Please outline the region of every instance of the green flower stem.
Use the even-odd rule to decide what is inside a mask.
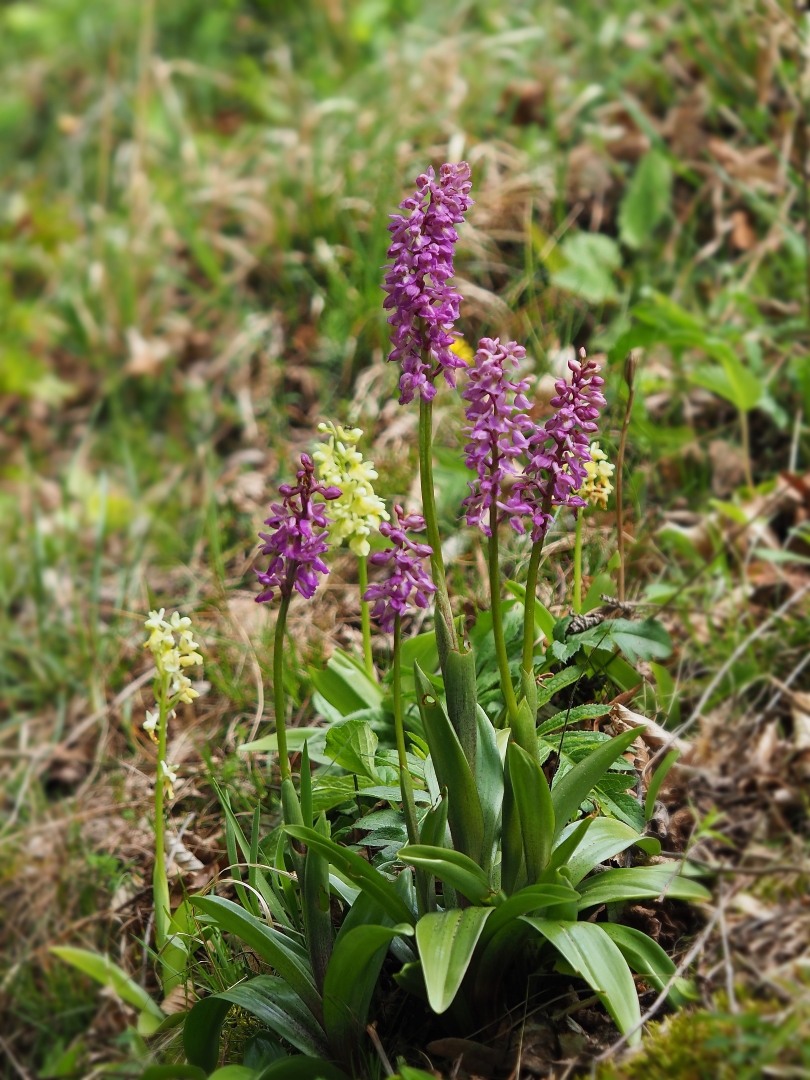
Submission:
[[[372,680],[376,681],[377,677],[372,655],[371,640],[370,605],[363,598],[368,586],[368,567],[367,556],[358,556],[358,578],[360,601],[363,648],[364,663],[367,673]]]
[[[430,558],[431,572],[436,589],[436,609],[446,628],[447,633],[436,632],[442,670],[447,649],[458,650],[458,642],[450,604],[442,555],[434,490],[432,451],[432,403],[420,398],[419,439],[419,452],[421,491],[427,538],[432,550]],[[447,648],[442,648],[446,642]]]
[[[290,595],[282,596],[278,613],[274,639],[273,674],[273,686],[279,765],[282,782],[292,779],[287,747],[286,728],[286,698],[283,681],[283,664],[284,638],[288,608],[290,603]]]
[[[169,935],[170,915],[170,899],[165,861],[164,791],[165,783],[163,766],[166,760],[168,715],[168,689],[169,675],[162,673],[158,701],[159,710],[157,772],[155,790],[155,858],[153,872],[153,897],[155,916],[155,939],[158,952],[162,950]]]
[[[522,668],[527,674],[533,675],[534,642],[536,637],[535,616],[536,593],[538,572],[544,543],[544,537],[533,545],[528,568],[524,601],[524,623]]]
[[[396,614],[394,626],[393,691],[393,700],[395,731],[399,768],[402,803],[409,843],[419,844],[419,836],[412,781],[407,762],[402,706],[401,675],[401,618]],[[427,878],[423,871],[417,870],[416,874],[418,910],[420,915],[427,911]]]
[[[584,508],[579,508],[576,515],[574,561],[573,611],[577,614],[581,613],[582,603],[582,540]]]
[[[510,722],[514,722],[517,715],[518,708],[510,673],[503,630],[501,603],[498,540],[498,508],[494,501],[490,508],[490,523],[491,535],[488,541],[489,580],[491,599],[492,627],[502,689]]]

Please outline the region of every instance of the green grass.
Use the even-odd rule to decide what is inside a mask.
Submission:
[[[274,491],[322,417],[351,418],[378,440],[403,413],[388,406],[397,373],[381,365],[387,338],[379,285],[389,214],[423,167],[463,153],[473,164],[477,205],[459,248],[458,272],[477,287],[463,308],[461,327],[469,340],[491,333],[525,342],[539,376],[569,344],[607,353],[609,407],[601,445],[614,457],[626,399],[621,373],[635,309],[657,330],[646,343],[629,437],[628,502],[637,542],[630,548],[628,595],[639,600],[679,588],[668,614],[678,650],[670,665],[684,719],[713,675],[776,602],[773,593],[752,599],[740,585],[765,567],[737,544],[722,552],[709,446],[714,438],[741,445],[734,404],[696,388],[717,338],[768,391],[750,415],[752,474],[765,495],[789,463],[796,424],[799,472],[808,465],[810,400],[803,184],[796,119],[799,55],[792,9],[728,3],[653,2],[461,4],[326,2],[155,5],[152,36],[149,1],[43,0],[5,5],[0,15],[0,261],[0,766],[6,791],[1,910],[8,915],[0,993],[13,1004],[9,1047],[26,1068],[44,1075],[93,1016],[94,990],[42,955],[48,942],[113,897],[119,871],[140,882],[148,862],[149,827],[140,819],[152,765],[140,728],[149,693],[138,692],[95,722],[70,754],[50,753],[83,719],[100,710],[145,670],[140,619],[153,603],[194,613],[204,641],[209,692],[180,717],[195,749],[184,766],[190,787],[174,814],[198,813],[195,830],[217,829],[208,778],[227,783],[240,814],[262,797],[268,822],[276,808],[269,778],[233,752],[250,734],[264,686],[263,724],[270,720],[271,624],[249,615],[255,535]],[[725,707],[729,724],[801,658],[808,618],[798,609],[733,664],[708,705]],[[287,690],[303,720],[311,716],[309,664],[349,638],[338,628],[353,602],[329,591],[312,625],[293,609],[294,654]],[[119,804],[121,827],[53,847],[35,891],[52,900],[44,922],[28,904],[31,832],[57,819]],[[459,401],[441,391],[441,510],[450,529],[465,491],[458,451]],[[406,496],[416,471],[412,429],[373,449],[386,498]],[[706,546],[661,528],[663,510],[715,511]],[[615,546],[610,514],[586,546],[586,573],[603,571]],[[90,1048],[112,1062],[133,1054],[112,1023],[91,1038]],[[474,539],[452,572],[457,595],[478,593]],[[81,928],[83,944],[120,947],[120,922],[100,919]],[[549,596],[561,602],[571,572],[567,556],[544,568]],[[123,959],[137,970],[144,924],[135,918]],[[750,504],[739,474],[722,497],[733,513]],[[697,1041],[732,1031],[709,1017],[693,1027]],[[647,151],[657,172],[651,195],[637,176]],[[793,521],[785,511],[774,524],[780,543]],[[674,314],[654,301],[659,293],[680,305]]]

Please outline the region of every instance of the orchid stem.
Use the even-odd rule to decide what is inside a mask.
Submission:
[[[492,629],[502,689],[510,722],[517,716],[517,703],[511,678],[503,630],[501,603],[498,540],[498,509],[494,500],[490,508],[490,526],[491,534],[488,539],[489,571],[489,580],[491,600]]]
[[[534,643],[537,636],[535,621],[536,591],[538,574],[545,536],[533,544],[527,574],[524,602],[524,623],[522,667],[528,675],[533,675],[534,653]]]
[[[576,515],[574,561],[573,609],[575,614],[580,614],[582,607],[582,556],[583,508],[579,508]]]
[[[399,768],[401,797],[409,844],[419,844],[419,836],[412,782],[407,762],[402,706],[401,675],[401,618],[397,613],[394,624],[393,687],[393,702],[395,731]],[[420,915],[427,911],[427,882],[423,871],[417,870],[416,875],[418,908]]]
[[[421,491],[427,538],[432,550],[430,558],[431,572],[436,589],[436,606],[438,614],[446,625],[449,648],[458,651],[458,644],[447,587],[445,570],[442,556],[434,489],[432,450],[432,402],[420,398],[419,437],[419,454]],[[437,634],[442,669],[444,669],[444,659],[441,654],[441,636]]]
[[[370,605],[363,599],[368,587],[368,569],[367,556],[359,555],[358,560],[358,578],[360,602],[364,663],[367,674],[375,682],[377,678],[372,655],[371,640]]]
[[[286,732],[286,698],[283,679],[283,664],[284,638],[288,610],[290,602],[290,595],[282,596],[277,618],[274,640],[273,671],[273,687],[279,767],[282,781],[292,778],[288,754]]]
[[[161,678],[160,690],[158,700],[159,709],[157,770],[155,792],[155,858],[153,872],[153,895],[155,915],[155,939],[158,953],[162,950],[167,940],[170,920],[170,900],[165,861],[164,793],[165,781],[164,765],[167,751],[168,695],[168,675],[163,674]]]

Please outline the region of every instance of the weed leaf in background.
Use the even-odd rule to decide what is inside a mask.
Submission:
[[[673,174],[669,159],[658,150],[652,149],[642,158],[629,184],[619,209],[619,220],[620,239],[628,248],[639,249],[649,240],[656,227],[666,215],[670,205]]]

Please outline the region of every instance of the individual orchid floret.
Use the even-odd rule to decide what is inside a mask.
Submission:
[[[491,506],[496,505],[499,521],[508,516],[520,516],[521,508],[516,502],[505,503],[503,486],[506,476],[517,472],[516,459],[528,448],[528,432],[534,427],[526,411],[529,407],[526,392],[529,380],[511,381],[506,373],[516,370],[526,354],[525,349],[514,341],[501,346],[500,339],[485,338],[480,341],[467,384],[460,396],[467,402],[466,415],[469,424],[464,430],[470,440],[465,448],[465,464],[478,475],[469,484],[471,495],[464,500],[468,525],[480,528],[488,536],[492,535],[489,521]]]
[[[428,606],[430,596],[437,589],[423,568],[422,560],[433,552],[430,545],[418,543],[409,538],[406,531],[421,532],[425,527],[424,518],[416,514],[406,514],[400,505],[394,505],[396,524],[382,523],[380,527],[381,534],[392,541],[393,546],[372,555],[370,561],[373,566],[386,566],[390,567],[388,576],[384,581],[370,585],[362,599],[373,604],[372,615],[384,632],[393,631],[396,617],[401,617],[408,612],[410,602],[423,609]]]
[[[416,193],[399,204],[406,213],[393,215],[389,230],[393,236],[387,255],[393,262],[387,266],[383,287],[388,294],[383,306],[391,313],[387,321],[394,328],[390,338],[393,348],[387,359],[401,363],[400,404],[410,403],[417,392],[427,402],[435,396],[434,378],[442,371],[449,384],[454,385],[454,370],[465,366],[464,360],[452,347],[457,337],[453,328],[459,316],[460,294],[447,284],[454,274],[453,257],[458,235],[455,226],[461,223],[472,202],[468,195],[471,187],[469,164],[442,164],[437,181],[432,167],[416,179]]]
[[[168,765],[166,761],[161,758],[160,765],[160,770],[166,797],[170,799],[174,798],[174,790],[173,786],[177,781],[177,774],[174,766]]]
[[[586,479],[578,493],[582,498],[604,510],[607,509],[608,499],[613,490],[612,478],[615,470],[615,465],[609,461],[607,455],[602,451],[598,442],[592,442],[590,446],[590,461],[585,462],[584,466],[587,474]]]
[[[328,435],[328,440],[313,453],[319,479],[324,485],[338,487],[342,493],[330,505],[329,541],[336,546],[346,543],[357,556],[366,557],[370,552],[369,535],[380,527],[381,522],[389,517],[382,499],[375,494],[372,483],[378,476],[372,461],[364,461],[356,445],[364,433],[358,428],[345,428],[330,422],[320,424],[318,430]]]
[[[528,452],[529,458],[522,478],[514,485],[507,503],[514,512],[510,520],[518,532],[525,531],[519,515],[524,513],[531,518],[531,536],[534,543],[544,539],[552,520],[551,507],[564,506],[576,509],[586,505],[585,500],[577,493],[587,478],[586,464],[591,460],[589,435],[598,430],[597,420],[601,409],[606,403],[600,388],[605,383],[598,373],[601,367],[594,361],[586,358],[584,350],[580,350],[580,358],[568,361],[572,381],[560,379],[556,382],[557,395],[549,402],[556,411],[530,439]]]
[[[321,557],[327,550],[326,533],[331,520],[325,516],[324,503],[315,501],[316,495],[327,501],[335,500],[342,495],[340,487],[323,485],[316,482],[314,461],[306,454],[301,454],[301,469],[296,473],[297,485],[282,484],[279,489],[284,502],[271,504],[272,515],[264,522],[273,532],[259,534],[264,542],[260,552],[271,557],[267,572],[257,572],[258,579],[265,588],[256,598],[256,602],[265,602],[273,599],[273,591],[276,587],[283,598],[290,598],[294,589],[307,599],[314,595],[318,582],[317,574],[328,574],[328,569]]]
[[[181,673],[182,669],[203,664],[203,656],[197,650],[201,647],[194,641],[191,619],[187,617],[181,617],[178,612],[174,612],[169,620],[165,619],[165,608],[158,611],[151,611],[145,621],[145,627],[150,630],[150,635],[145,645],[153,654],[156,667],[161,677],[171,678],[173,687],[172,694],[179,694],[178,701],[189,702],[198,696],[197,692],[191,688],[191,681]],[[150,730],[145,722],[144,727],[150,735],[154,735],[154,724]],[[175,641],[175,634],[179,640]]]
[[[143,729],[154,743],[158,744],[158,739],[156,734],[159,722],[159,711],[148,711],[147,709],[145,718],[142,725]]]

